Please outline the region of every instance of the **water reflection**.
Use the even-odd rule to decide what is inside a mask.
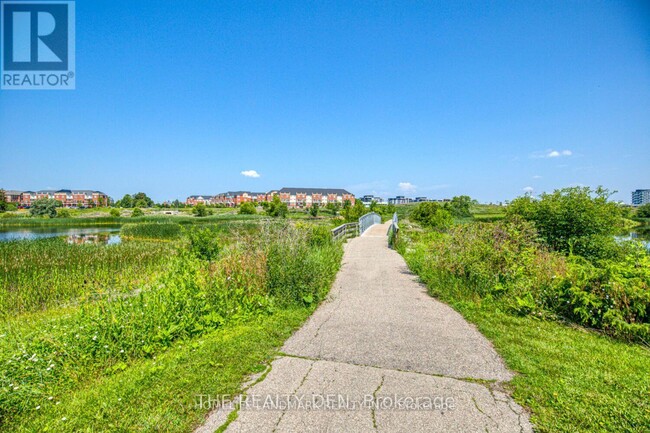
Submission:
[[[84,244],[94,244],[113,245],[118,244],[122,241],[119,235],[102,234],[98,233],[96,234],[72,234],[67,237],[67,243],[79,245]]]
[[[69,239],[77,236],[98,235],[98,234],[110,236],[106,243],[119,243],[119,236],[112,238],[112,236],[117,235],[120,230],[120,226],[101,226],[99,227],[45,227],[11,228],[0,229],[0,241],[29,240],[39,239],[53,237],[61,237]],[[73,240],[71,243],[78,243]]]

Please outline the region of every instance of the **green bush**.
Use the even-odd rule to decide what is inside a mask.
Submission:
[[[115,218],[120,217],[121,214],[119,209],[115,208],[112,208],[110,211],[110,216]]]
[[[134,208],[132,212],[131,217],[140,217],[144,215],[144,213],[141,209],[136,207],[137,208]]]
[[[285,218],[288,213],[288,207],[286,203],[281,202],[279,195],[274,195],[272,201],[266,204],[265,210],[268,216],[274,217]]]
[[[411,211],[410,218],[423,226],[438,230],[443,230],[448,228],[453,223],[453,219],[451,213],[438,203],[434,202],[421,202]]]
[[[124,224],[121,228],[121,235],[126,238],[149,239],[174,239],[179,237],[181,233],[181,226],[174,222],[144,222],[140,223],[134,223]]]
[[[209,261],[216,259],[219,253],[219,242],[216,233],[209,228],[203,228],[193,227],[186,231],[186,234],[189,240],[189,250],[192,255],[200,259]]]
[[[650,203],[637,207],[636,217],[641,218],[650,218]]]
[[[251,202],[244,202],[246,203],[242,203],[239,209],[239,213],[242,214],[248,215],[252,215],[257,213],[257,210],[255,204]]]
[[[621,208],[618,204],[608,200],[611,195],[609,191],[600,187],[595,190],[585,187],[575,187],[557,190],[550,194],[542,194],[539,199],[526,196],[515,199],[508,207],[506,211],[508,218],[519,217],[534,223],[540,235],[550,247],[565,254],[574,253],[590,259],[604,258],[599,254],[611,255],[612,244],[607,245],[607,237],[613,235],[621,222]]]
[[[30,211],[30,216],[47,216],[54,219],[57,215],[57,208],[61,206],[61,202],[53,199],[48,199],[44,198],[36,200],[31,204]]]
[[[428,232],[408,232],[406,238],[402,232],[398,245],[409,265],[429,286],[433,294],[449,300],[494,300],[502,303],[513,313],[538,317],[560,317],[588,327],[601,329],[617,337],[647,341],[650,337],[650,258],[642,244],[631,242],[620,248],[625,256],[615,260],[599,260],[596,264],[578,256],[565,257],[560,253],[550,251],[538,238],[537,232],[531,223],[516,219],[508,222],[460,224],[453,226],[448,233]]]
[[[192,212],[195,216],[200,217],[205,217],[209,215],[210,215],[210,211],[206,206],[206,205],[202,203],[198,203],[192,208]]]
[[[65,208],[61,208],[56,211],[56,214],[58,218],[69,218],[71,217],[71,213],[69,209]]]

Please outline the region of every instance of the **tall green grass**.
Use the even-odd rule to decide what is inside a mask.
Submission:
[[[325,296],[336,274],[342,254],[340,244],[313,242],[313,233],[286,223],[272,223],[259,228],[253,233],[246,231],[229,234],[234,238],[211,260],[204,260],[192,250],[182,246],[165,273],[154,283],[137,293],[127,296],[106,297],[60,313],[44,313],[7,319],[0,330],[0,418],[19,425],[21,416],[27,416],[38,406],[45,407],[56,403],[56,396],[70,392],[91,378],[109,376],[128,369],[134,362],[164,353],[177,341],[190,341],[219,329],[226,325],[263,317],[283,308],[314,305]]]
[[[124,238],[147,239],[177,239],[181,234],[181,227],[179,223],[164,221],[166,222],[157,222],[135,223],[126,224],[121,227],[121,234]]]
[[[41,310],[76,300],[89,300],[116,293],[124,293],[144,286],[152,281],[168,264],[174,250],[170,246],[152,243],[128,242],[110,246],[89,244],[71,245],[58,237],[40,240],[0,242],[0,318],[5,316]]]

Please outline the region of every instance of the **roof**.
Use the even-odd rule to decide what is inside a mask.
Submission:
[[[330,188],[307,188],[301,187],[297,188],[289,187],[285,187],[278,191],[280,193],[299,194],[297,193],[314,194],[333,194],[342,195],[347,194],[351,195],[351,193],[344,189]]]
[[[261,195],[265,195],[268,193],[262,192],[241,191],[229,191],[221,193],[220,193],[216,196],[222,196],[233,197],[240,196],[246,194],[250,195],[251,196]]]
[[[13,190],[4,190],[5,194],[8,195],[19,195],[23,193],[23,191]]]
[[[192,195],[187,198],[193,199],[200,198],[211,198],[215,196],[211,195]]]

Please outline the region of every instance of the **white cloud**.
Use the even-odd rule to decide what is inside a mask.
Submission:
[[[533,193],[534,189],[532,187],[528,186],[524,188],[523,187],[523,191],[526,193]]]
[[[409,182],[399,182],[398,185],[399,189],[404,192],[411,192],[415,191],[417,187],[411,183]]]
[[[246,171],[242,171],[240,174],[246,177],[255,178],[259,178],[260,176],[260,174],[255,170],[244,170]]]
[[[535,175],[531,177],[534,179],[540,179],[543,177],[540,175]]]
[[[531,155],[532,158],[555,158],[572,156],[573,154],[574,153],[570,150],[566,149],[567,150],[548,150],[544,152],[536,152]]]

